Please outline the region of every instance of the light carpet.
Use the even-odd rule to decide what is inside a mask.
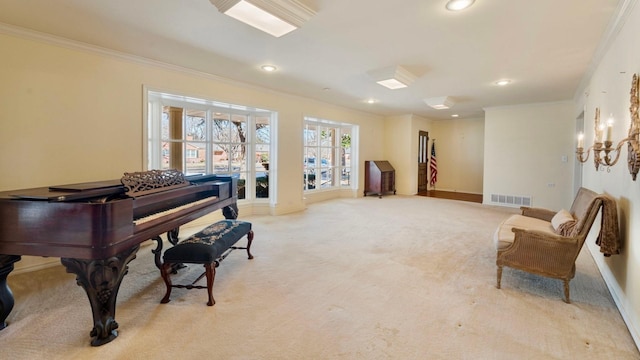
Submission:
[[[234,251],[218,269],[214,287],[215,307],[206,307],[206,290],[174,289],[169,304],[159,304],[166,289],[153,262],[150,245],[140,249],[137,258],[130,263],[119,294],[116,318],[120,326],[118,339],[99,347],[90,347],[91,312],[86,295],[62,266],[8,277],[17,302],[8,319],[9,326],[0,332],[0,357],[4,359],[421,359],[640,359],[639,353],[586,247],[578,258],[576,278],[571,281],[571,305],[563,302],[562,282],[505,268],[501,289],[496,288],[495,252],[491,238],[499,222],[517,210],[428,197],[394,196],[333,200],[311,205],[303,212],[280,216],[239,216],[253,223],[255,237],[252,248],[255,259],[248,260],[243,250]],[[201,272],[201,266],[192,265],[173,278],[175,283],[196,278]],[[199,229],[182,230],[184,236]]]

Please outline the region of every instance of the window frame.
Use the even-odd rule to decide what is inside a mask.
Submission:
[[[277,174],[273,171],[264,171],[256,169],[256,149],[268,147],[268,160],[274,170],[277,157],[276,147],[277,112],[248,106],[231,104],[218,101],[192,97],[144,87],[144,98],[145,108],[143,134],[146,144],[143,148],[143,167],[147,170],[151,169],[162,168],[163,157],[168,150],[163,148],[162,144],[167,141],[162,136],[162,122],[163,106],[170,106],[182,108],[182,130],[186,129],[187,112],[191,110],[200,110],[205,112],[205,140],[188,140],[186,134],[180,139],[174,139],[170,141],[183,143],[182,166],[179,170],[188,173],[188,161],[186,146],[190,143],[199,143],[204,145],[205,173],[214,174],[244,176],[245,188],[254,190],[245,192],[245,199],[238,199],[239,202],[264,202],[275,203],[277,183]],[[245,153],[244,160],[246,169],[234,172],[229,159],[229,166],[228,171],[216,171],[214,167],[214,151],[215,144],[212,133],[213,120],[216,113],[228,114],[230,120],[237,115],[245,117],[246,125]],[[266,175],[268,192],[267,197],[258,197],[257,192],[258,179],[257,175],[262,173]],[[256,123],[266,121],[269,129],[268,143],[264,141],[265,137],[257,138]]]
[[[357,186],[357,157],[356,146],[358,129],[357,125],[333,121],[309,116],[305,116],[303,120],[303,141],[302,145],[303,159],[303,193],[312,193],[324,191],[347,189],[355,190]],[[343,160],[341,149],[343,149],[342,140],[345,134],[349,135],[350,145]],[[315,144],[309,144],[310,133],[309,126],[315,127],[316,139]],[[326,173],[330,174],[331,186],[323,186],[322,182]],[[322,142],[322,133],[331,133],[329,144]],[[316,184],[316,174],[320,174],[320,187]],[[330,154],[330,163],[326,158]],[[313,162],[313,167],[308,165]],[[343,184],[345,176],[347,180]]]

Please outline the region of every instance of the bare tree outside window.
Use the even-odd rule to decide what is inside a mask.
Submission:
[[[212,173],[236,176],[238,180],[238,199],[269,198],[269,185],[272,180],[269,176],[271,152],[271,120],[274,113],[270,111],[177,95],[149,91],[148,147],[149,169],[167,169],[174,168],[187,174]]]

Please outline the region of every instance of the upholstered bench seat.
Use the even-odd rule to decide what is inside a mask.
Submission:
[[[239,249],[246,249],[249,259],[253,258],[250,249],[253,238],[252,223],[236,220],[222,220],[209,226],[165,251],[161,270],[161,274],[167,288],[166,293],[161,303],[169,303],[172,288],[202,289],[206,288],[208,292],[208,306],[216,304],[212,294],[212,289],[215,276],[215,269],[232,250]],[[170,274],[175,272],[176,264],[203,264],[205,269],[204,273],[190,285],[176,285],[171,282]],[[237,247],[233,245],[246,235],[247,239],[247,247]],[[207,287],[196,286],[195,283],[206,275],[207,281]]]
[[[513,214],[499,225],[494,234],[494,243],[496,250],[504,250],[513,244],[515,238],[515,234],[512,229],[517,228],[540,231],[546,233],[553,234],[554,230],[550,222],[540,219],[528,216],[517,214]]]

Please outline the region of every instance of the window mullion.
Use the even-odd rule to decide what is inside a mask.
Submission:
[[[150,159],[148,167],[151,169],[161,169],[162,153],[161,137],[162,115],[162,104],[158,101],[152,101],[150,107],[148,136],[149,138],[149,147],[147,151],[149,152]]]
[[[206,153],[205,158],[205,173],[209,174],[213,173],[213,156],[210,155],[213,154],[212,136],[211,136],[213,116],[212,115],[214,110],[210,109],[206,111],[205,130],[205,149]]]
[[[251,115],[246,116],[247,135],[246,133],[245,146],[246,156],[245,160],[247,168],[247,176],[248,180],[251,179],[251,188],[254,189],[251,193],[251,198],[254,199],[256,198],[256,190],[255,153],[255,144],[257,141],[255,134],[255,118]],[[248,139],[253,139],[253,141],[249,142]]]

